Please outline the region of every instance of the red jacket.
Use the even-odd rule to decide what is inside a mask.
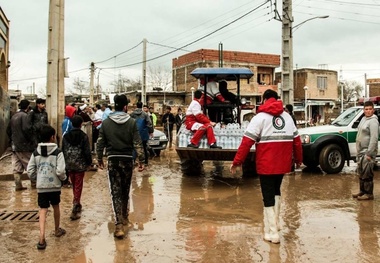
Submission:
[[[282,102],[272,98],[267,100],[264,104],[259,107],[258,114],[253,117],[244,134],[242,142],[234,158],[233,165],[241,165],[246,158],[252,146],[256,143],[256,167],[258,175],[273,175],[284,174],[290,172],[293,162],[298,163],[302,163],[302,146],[299,134],[291,116],[283,110],[283,106]]]

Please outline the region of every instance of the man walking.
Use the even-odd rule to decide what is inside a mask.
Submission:
[[[33,138],[35,142],[35,147],[37,147],[37,145],[40,141],[39,134],[40,136],[41,127],[45,125],[48,125],[48,115],[46,111],[45,99],[38,98],[36,101],[36,106],[28,113],[32,127],[33,134]]]
[[[373,182],[375,159],[377,155],[378,147],[379,130],[379,126],[378,117],[374,113],[374,104],[370,101],[366,101],[364,104],[364,116],[361,120],[358,127],[358,131],[356,139],[357,159],[357,171],[359,175],[359,181],[360,189],[357,194],[352,194],[353,198],[357,198],[359,200],[374,200],[373,191]]]
[[[278,96],[275,91],[268,89],[263,93],[263,104],[259,107],[257,115],[252,118],[245,132],[241,143],[230,168],[231,173],[235,175],[237,167],[241,166],[246,158],[252,146],[256,143],[256,163],[257,173],[259,176],[264,205],[264,240],[276,243],[280,242],[278,230],[280,209],[281,185],[284,174],[290,172],[294,157],[297,168],[302,164],[302,146],[299,134],[290,115],[284,111],[282,102],[278,100]]]
[[[100,129],[99,136],[97,143],[97,156],[100,169],[104,168],[103,157],[103,151],[105,147],[108,160],[108,177],[110,188],[112,203],[115,219],[115,226],[114,237],[122,239],[125,234],[123,226],[128,224],[128,208],[129,194],[131,186],[132,173],[134,165],[133,162],[133,150],[137,152],[139,167],[143,169],[145,158],[142,148],[142,144],[138,129],[136,122],[127,112],[128,98],[124,95],[117,95],[114,97],[115,111],[111,113],[108,118],[104,120]]]
[[[132,112],[130,116],[134,119],[136,120],[137,125],[142,142],[145,157],[145,164],[147,167],[148,163],[148,141],[150,137],[153,133],[153,128],[150,117],[149,116],[142,108],[143,108],[143,103],[139,101],[139,102],[136,103],[137,108]]]
[[[12,161],[13,171],[15,183],[15,190],[18,191],[27,189],[22,185],[21,176],[22,174],[27,168],[28,163],[33,151],[35,150],[35,142],[31,136],[32,132],[32,126],[29,118],[27,113],[30,102],[27,100],[21,100],[19,104],[19,111],[14,114],[11,119],[7,128],[7,134],[11,141],[12,145]],[[35,183],[31,183],[32,187],[35,187]]]
[[[164,132],[168,139],[168,144],[170,149],[172,147],[173,135],[173,129],[175,121],[175,117],[174,116],[172,112],[171,114],[171,107],[169,106],[167,106],[165,112],[165,113],[162,118],[162,124],[164,128]]]

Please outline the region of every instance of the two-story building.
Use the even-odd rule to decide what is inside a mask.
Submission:
[[[297,69],[293,71],[294,75],[294,112],[298,123],[303,124],[307,121],[309,124],[328,123],[338,98],[338,75],[336,71],[324,69],[319,69],[303,68],[301,69]],[[276,83],[281,82],[281,74],[279,71],[276,75]]]
[[[221,61],[224,67],[245,67],[250,69],[254,74],[250,80],[241,82],[240,95],[247,100],[248,104],[255,105],[261,101],[262,93],[269,88],[277,90],[277,85],[274,84],[275,69],[280,66],[280,55],[266,54],[236,51],[223,51],[207,49],[201,49],[172,59],[173,91],[181,91],[186,93],[185,103],[188,104],[191,102],[191,91],[198,88],[199,86],[198,80],[189,74],[195,69],[202,67],[220,67]],[[237,87],[235,82],[228,82],[228,88],[230,92],[236,93]]]
[[[9,21],[0,6],[0,155],[4,152],[8,144],[8,139],[6,133],[6,128],[8,124],[10,117],[10,109],[11,111],[10,99],[8,93],[8,70],[10,65],[9,58]]]

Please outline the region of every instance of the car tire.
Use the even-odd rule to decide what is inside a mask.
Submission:
[[[324,147],[320,153],[319,158],[319,163],[322,170],[328,174],[330,174],[339,173],[343,168],[345,161],[344,153],[341,147],[335,144],[331,144]]]
[[[157,150],[155,149],[153,150],[154,152],[156,157],[159,157],[160,156],[161,150]]]
[[[180,162],[181,170],[184,175],[195,176],[203,175],[204,173],[202,161],[197,160],[193,159],[181,159]]]

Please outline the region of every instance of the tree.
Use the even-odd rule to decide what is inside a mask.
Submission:
[[[76,93],[81,95],[84,94],[89,94],[90,92],[90,90],[89,83],[85,81],[80,80],[79,77],[76,77],[73,82],[73,86],[72,89],[74,89],[69,92],[74,93]],[[85,84],[87,83],[88,85]]]
[[[362,91],[363,93],[364,88],[361,84],[356,81],[342,81],[343,89],[343,101],[349,102],[348,101],[356,100],[362,96]],[[339,84],[338,89],[338,93],[340,99],[341,97],[341,87]]]
[[[157,87],[162,88],[163,91],[167,91],[172,89],[172,77],[170,69],[164,67],[158,66],[160,67],[153,68],[149,66],[148,71],[147,78],[151,88],[153,89],[154,87],[157,88]]]
[[[113,88],[114,92],[119,93],[123,93],[129,91],[133,91],[140,90],[141,88],[141,81],[138,79],[134,80],[126,77],[121,74],[119,74],[118,77],[118,79],[111,82],[110,85],[114,87]]]

